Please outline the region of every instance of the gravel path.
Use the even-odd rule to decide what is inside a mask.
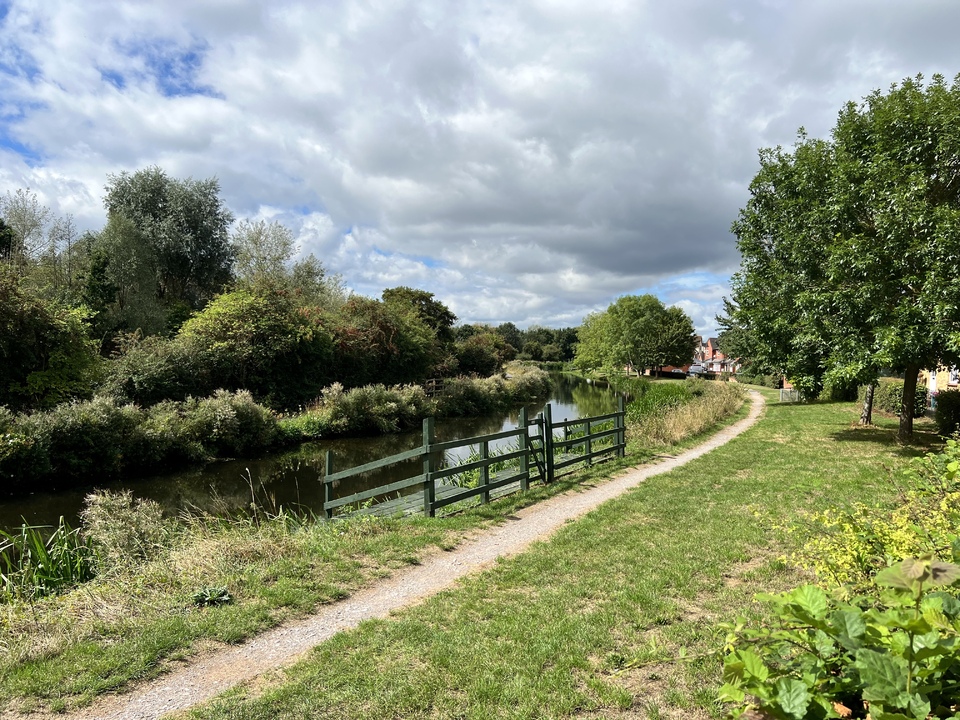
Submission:
[[[563,525],[653,476],[668,472],[724,444],[751,426],[760,415],[765,402],[758,393],[750,391],[752,403],[748,417],[721,431],[702,444],[656,464],[635,468],[598,486],[582,491],[566,493],[521,510],[502,525],[479,535],[448,552],[440,552],[424,559],[422,564],[398,571],[395,575],[334,604],[324,606],[315,614],[264,633],[241,645],[219,650],[192,660],[183,667],[134,688],[128,694],[103,698],[90,707],[72,713],[53,716],[17,715],[13,717],[37,720],[44,717],[56,717],[62,720],[148,720],[199,704],[236,685],[270,671],[293,663],[310,649],[341,631],[356,627],[362,620],[387,617],[391,612],[416,603],[452,585],[460,578],[492,564],[498,559],[520,553],[537,540],[543,540]]]

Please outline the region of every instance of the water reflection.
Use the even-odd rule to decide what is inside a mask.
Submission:
[[[318,480],[323,474],[324,454],[328,449],[334,453],[334,470],[345,469],[418,447],[422,442],[422,434],[418,431],[375,437],[334,439],[305,444],[293,450],[256,459],[221,461],[202,467],[130,481],[121,481],[96,485],[111,490],[131,489],[135,495],[156,500],[169,512],[192,511],[226,514],[248,509],[252,503],[269,511],[296,506],[321,512],[323,500],[323,486]],[[533,419],[549,401],[555,421],[610,413],[616,409],[616,395],[604,386],[592,385],[571,376],[555,375],[553,389],[547,401],[526,406],[529,418]],[[41,493],[0,504],[0,528],[18,527],[22,517],[32,524],[55,524],[61,514],[76,525],[84,496],[91,488],[53,493]],[[439,442],[500,432],[518,427],[520,408],[506,413],[481,417],[441,419],[436,422],[435,433]],[[349,488],[339,488],[338,495],[356,492],[409,477],[419,472],[419,461],[414,460],[385,470],[379,470],[351,480]],[[459,450],[459,457],[467,456],[469,448]],[[456,462],[457,456],[446,457],[448,463]]]

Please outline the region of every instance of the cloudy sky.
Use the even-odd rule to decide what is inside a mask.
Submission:
[[[802,124],[812,136],[827,135],[842,104],[909,76],[960,73],[960,3],[953,0],[350,0],[136,0],[0,0],[0,194],[28,187],[59,215],[71,213],[80,229],[97,229],[105,222],[102,200],[107,174],[158,165],[175,177],[220,178],[223,199],[238,217],[279,219],[297,232],[303,253],[313,252],[355,292],[378,297],[383,288],[406,285],[430,290],[464,321],[570,326],[624,294],[651,292],[689,312],[700,332],[713,334],[714,318],[739,259],[729,227],[746,198],[760,147],[791,143]]]

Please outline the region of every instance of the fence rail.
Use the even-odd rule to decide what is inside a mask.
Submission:
[[[625,421],[624,402],[620,397],[617,412],[594,417],[554,422],[550,404],[533,420],[528,419],[526,410],[521,408],[518,428],[486,435],[452,441],[436,442],[434,432],[434,418],[423,420],[423,439],[420,447],[351,468],[334,471],[334,454],[328,451],[325,458],[324,491],[324,511],[327,518],[332,518],[338,509],[342,511],[380,499],[378,503],[361,510],[383,514],[422,512],[432,518],[440,508],[479,497],[480,504],[513,492],[529,490],[530,481],[553,482],[559,470],[581,463],[591,464],[596,461],[625,455]],[[371,471],[411,460],[420,460],[422,471],[402,480],[335,498],[336,488],[345,481]],[[474,456],[463,462],[448,466],[443,465],[444,452],[468,447]],[[491,453],[491,443],[510,442],[507,451]],[[471,479],[465,483],[456,481],[466,477]]]

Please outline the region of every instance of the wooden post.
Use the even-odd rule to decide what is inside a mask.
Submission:
[[[433,477],[433,466],[431,454],[431,446],[434,440],[434,418],[425,418],[423,421],[423,473],[424,477],[423,490],[423,495],[424,513],[425,517],[435,517],[434,501],[436,492],[435,481]]]
[[[618,420],[619,433],[617,437],[620,445],[617,455],[622,458],[625,457],[625,402],[624,398],[621,394],[618,398]]]
[[[585,444],[585,449],[587,465],[592,465],[592,439],[591,435],[592,429],[591,422],[587,421],[585,424],[585,435],[586,439]]]
[[[522,434],[518,436],[519,442],[518,450],[522,450],[524,453],[520,458],[520,473],[521,471],[520,485],[521,491],[525,492],[529,490],[529,457],[530,449],[529,434],[526,407],[521,407],[519,414],[518,428]]]
[[[325,479],[333,474],[333,455],[331,451],[325,451],[325,458],[324,491],[324,507],[325,517],[330,520],[333,516],[333,509],[326,506],[333,500],[333,491],[332,484]]]
[[[485,464],[480,469],[480,486],[485,487],[489,485],[489,466]],[[486,461],[489,457],[489,441],[485,440],[480,443],[480,457],[482,461]],[[480,494],[481,504],[489,503],[490,499],[489,490],[485,490]]]
[[[546,475],[545,482],[550,484],[554,479],[554,449],[552,415],[552,406],[548,403],[544,409],[544,422],[543,426],[544,440],[544,455]]]

